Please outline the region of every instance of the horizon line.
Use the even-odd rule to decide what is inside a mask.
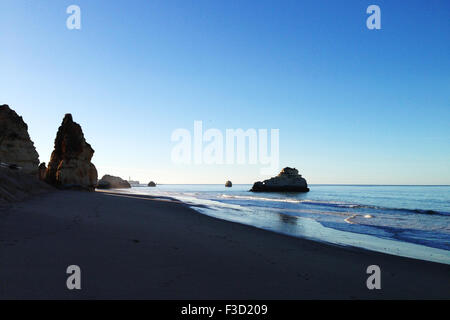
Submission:
[[[425,186],[423,187],[430,186],[443,186],[450,187],[450,184],[358,184],[352,183],[348,184],[330,183],[313,183],[307,185],[314,186],[326,185],[331,186]],[[158,185],[224,185],[224,183],[155,183]],[[233,183],[233,185],[251,185],[254,183]],[[143,183],[141,184],[145,185],[147,184]]]

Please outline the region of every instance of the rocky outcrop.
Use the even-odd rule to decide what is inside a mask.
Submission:
[[[148,184],[149,187],[156,187],[156,183],[152,181],[151,180]]]
[[[23,173],[37,175],[39,162],[37,153],[28,133],[28,126],[23,120],[14,110],[10,109],[8,105],[0,105],[0,162],[6,163],[17,166]]]
[[[51,191],[53,188],[47,184],[41,181],[35,176],[25,173],[21,170],[13,170],[7,167],[0,165],[0,207],[8,203],[23,200],[31,196]]]
[[[308,192],[309,190],[306,180],[302,176],[298,174],[298,170],[294,168],[286,167],[277,176],[270,179],[255,183],[250,191],[257,192]]]
[[[119,177],[109,175],[105,175],[98,181],[97,185],[97,189],[108,189],[115,188],[113,189],[120,188],[131,188],[131,185],[125,180]]]
[[[61,125],[58,130],[53,151],[45,175],[45,181],[54,186],[61,188],[79,189],[83,190],[94,191],[94,187],[97,182],[97,171],[94,165],[91,161],[94,151],[90,145],[86,141],[80,125],[73,121],[71,114],[66,114]]]
[[[225,187],[232,187],[232,182],[228,180],[227,182],[226,180]]]
[[[38,176],[39,180],[41,180],[45,181],[46,172],[47,168],[45,162],[44,162],[40,164],[38,168]]]

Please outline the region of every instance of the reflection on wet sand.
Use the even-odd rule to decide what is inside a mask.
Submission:
[[[280,213],[279,216],[280,220],[285,223],[293,224],[297,224],[297,218],[296,216],[288,215]]]

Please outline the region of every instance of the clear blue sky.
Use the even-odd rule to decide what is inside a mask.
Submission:
[[[75,120],[82,125],[86,138],[96,151],[93,161],[101,175],[107,173],[163,183],[223,183],[227,178],[236,183],[249,183],[262,178],[259,165],[176,165],[171,162],[171,133],[177,128],[193,129],[193,121],[202,119],[205,129],[250,128],[280,128],[280,166],[296,166],[310,183],[417,184],[450,184],[450,1],[413,1],[299,1],[161,0],[129,1],[63,0],[45,1],[1,0],[0,5],[0,104],[8,104],[25,118],[42,161],[48,162],[56,132],[65,113],[72,113]],[[68,30],[66,9],[71,3],[81,7],[81,30]],[[381,7],[381,30],[368,30],[366,9],[372,3]]]

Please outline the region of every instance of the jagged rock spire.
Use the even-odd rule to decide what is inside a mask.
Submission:
[[[78,123],[74,122],[71,114],[66,114],[58,130],[53,151],[45,175],[45,180],[49,183],[58,187],[83,189],[93,191],[97,181],[97,171],[95,167],[91,162],[94,152],[90,144],[86,143],[81,127]]]

